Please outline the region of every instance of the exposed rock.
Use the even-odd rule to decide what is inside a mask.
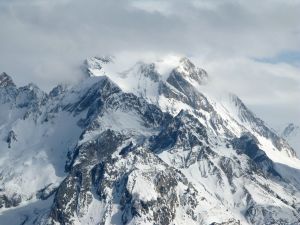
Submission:
[[[8,148],[11,148],[12,143],[17,141],[17,136],[13,130],[9,131],[9,132],[7,136],[6,142],[8,143]]]
[[[21,196],[17,194],[14,194],[10,197],[9,197],[5,195],[0,195],[0,208],[4,208],[2,207],[9,208],[18,206],[21,202]]]
[[[14,87],[16,86],[13,81],[11,77],[4,72],[0,74],[0,88],[6,87],[10,87],[10,86]]]

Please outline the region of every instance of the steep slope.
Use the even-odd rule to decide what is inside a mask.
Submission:
[[[168,67],[161,62],[148,64],[140,62],[128,70],[118,71],[114,69],[114,58],[89,58],[86,63],[87,78],[74,87],[57,87],[48,94],[41,92],[34,84],[18,89],[6,74],[1,80],[6,81],[0,85],[1,115],[1,163],[1,207],[0,222],[4,224],[300,224],[300,218],[300,182],[299,161],[294,151],[283,139],[279,137],[249,110],[238,97],[231,95],[216,98],[204,85],[208,80],[208,74],[185,58]]]
[[[248,131],[253,134],[259,139],[260,143],[269,154],[269,157],[273,157],[273,151],[278,150],[283,152],[279,158],[285,155],[284,159],[288,160],[295,157],[295,153],[285,140],[279,137],[276,132],[269,128],[246,107],[238,97],[232,94],[222,93],[221,98],[210,94],[211,90],[207,89],[203,84],[207,83],[208,77],[207,73],[202,69],[196,67],[189,59],[185,58],[180,59],[172,65],[164,65],[163,60],[156,63],[147,64],[140,62],[130,69],[123,72],[114,71],[114,62],[110,61],[103,64],[103,62],[97,58],[92,58],[88,60],[94,63],[88,63],[90,73],[94,76],[105,75],[120,86],[125,92],[129,92],[146,99],[147,101],[156,105],[166,112],[176,115],[183,109],[187,110],[191,113],[195,114],[197,118],[203,121],[207,126],[214,130],[217,135],[230,136],[235,135],[240,136],[243,132]],[[281,160],[275,158],[273,160]]]

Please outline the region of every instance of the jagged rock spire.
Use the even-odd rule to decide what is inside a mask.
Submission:
[[[4,72],[0,74],[0,87],[16,86],[13,81],[11,77]]]
[[[91,57],[85,60],[85,64],[84,68],[87,72],[88,76],[91,77],[92,77],[96,75],[92,72],[95,70],[99,70],[97,71],[103,70],[103,66],[103,65],[111,63],[115,62],[114,61],[114,57],[112,56],[105,56],[101,57]],[[103,72],[105,71],[101,71]]]
[[[183,76],[195,81],[199,84],[204,84],[207,82],[208,78],[208,76],[207,72],[203,69],[196,67],[194,63],[189,59],[186,57],[184,57],[179,60],[179,65],[176,69],[176,71],[177,71],[183,75]]]
[[[11,148],[12,141],[13,142],[17,141],[17,136],[13,130],[9,131],[9,132],[6,140],[8,144],[8,148]]]

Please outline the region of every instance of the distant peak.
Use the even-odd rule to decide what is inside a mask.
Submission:
[[[184,57],[179,60],[179,64],[176,68],[175,71],[182,75],[185,79],[193,81],[195,81],[199,84],[201,85],[207,83],[208,77],[208,75],[206,71],[196,66],[195,65],[191,60],[186,57]]]
[[[156,69],[156,65],[153,63],[145,63],[141,61],[139,62],[137,62],[132,68],[127,71],[123,72],[122,75],[126,76],[130,73],[134,72],[142,75],[147,78],[148,78],[154,82],[158,82],[160,80],[161,76],[157,71]]]
[[[114,58],[116,57],[109,55],[101,57],[93,57],[96,59],[100,61],[101,61],[106,64],[109,63],[113,63],[114,62]]]
[[[37,85],[33,83],[30,83],[28,84],[22,88],[29,90],[29,91],[33,91],[40,90],[38,86]]]
[[[16,86],[13,81],[11,77],[4,72],[0,74],[0,87],[4,87],[13,86],[15,87]]]
[[[293,123],[289,123],[284,130],[282,134],[283,134],[284,137],[287,137],[292,133],[297,130],[300,130],[300,127],[296,125]]]
[[[30,83],[25,86],[19,88],[20,91],[26,93],[32,93],[34,95],[41,97],[43,97],[45,94],[37,85],[33,83]]]
[[[49,96],[52,97],[56,97],[60,95],[65,92],[65,91],[67,88],[67,86],[62,84],[60,84],[58,85],[52,89],[49,93]]]
[[[99,57],[98,56],[94,57],[91,57],[85,60],[85,69],[87,70],[89,77],[91,77],[95,76],[95,71],[98,71],[103,70],[103,67],[105,64],[114,63],[114,57],[112,56],[103,56]]]
[[[179,61],[180,64],[188,69],[189,68],[195,68],[195,66],[191,61],[191,60],[186,57],[182,57]]]

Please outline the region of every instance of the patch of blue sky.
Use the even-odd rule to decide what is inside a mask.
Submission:
[[[272,57],[260,58],[254,58],[254,60],[261,62],[274,64],[283,63],[287,63],[295,66],[300,67],[300,51],[284,51]]]

